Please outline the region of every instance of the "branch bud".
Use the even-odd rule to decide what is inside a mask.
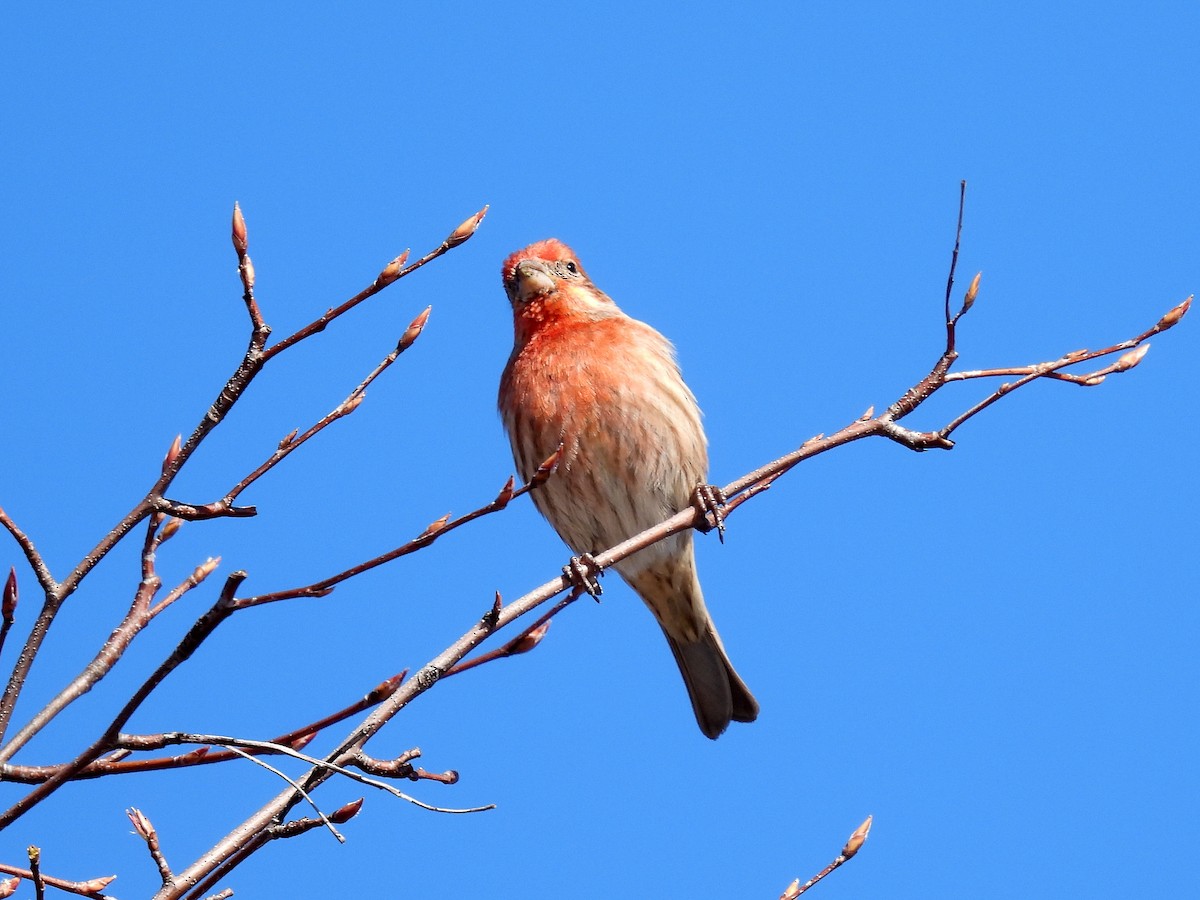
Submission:
[[[444,242],[447,249],[453,248],[465,242],[475,233],[487,212],[489,207],[485,205],[481,210],[460,224]]]
[[[495,600],[493,606],[486,611],[481,620],[481,625],[490,631],[495,629],[499,623],[499,619],[502,608],[502,602],[500,593],[497,589],[495,593]]]
[[[248,245],[248,238],[246,225],[243,214],[238,203],[235,203],[232,219],[232,240],[234,248],[240,261],[245,256]]]
[[[316,737],[319,731],[313,730],[297,737],[288,744],[293,750],[300,751],[310,744]]]
[[[800,895],[800,882],[798,878],[790,884],[780,896],[780,900],[796,900]]]
[[[278,450],[282,451],[292,444],[298,433],[298,429],[294,429],[286,435],[278,444]]]
[[[363,806],[364,798],[359,798],[340,807],[329,815],[330,821],[336,824],[343,824],[357,815]]]
[[[556,469],[563,451],[564,445],[560,443],[557,449],[541,463],[530,482],[532,487],[536,487],[541,485],[553,474]]]
[[[428,319],[432,307],[426,307],[410,324],[401,337],[397,345],[397,352],[403,352],[412,345],[422,332]]]
[[[504,648],[508,655],[516,655],[528,652],[536,647],[544,639],[552,621],[548,619],[542,623],[518,636],[508,643]]]
[[[450,519],[449,513],[429,524],[417,540],[431,537],[442,530]]]
[[[508,479],[497,496],[493,503],[498,509],[503,509],[511,500],[514,493],[515,477],[510,475]]]
[[[869,834],[874,816],[869,815],[857,829],[852,834],[843,848],[841,855],[847,859],[852,858],[862,847]]]
[[[1190,296],[1181,303],[1175,307],[1162,317],[1156,325],[1154,331],[1160,331],[1166,330],[1177,324],[1188,311],[1194,296]]]
[[[874,417],[875,411],[875,407],[872,405],[867,408],[867,410],[859,417],[858,421],[863,422],[868,421]]]
[[[169,469],[179,455],[181,448],[181,435],[177,435],[166,454],[163,460],[162,469],[164,473]]]
[[[364,699],[367,703],[374,704],[379,703],[391,696],[398,688],[402,683],[407,674],[407,668],[401,672],[387,679],[368,692]]]
[[[0,615],[3,619],[4,623],[9,624],[13,623],[15,610],[18,604],[19,596],[15,567],[10,567],[10,572],[6,580],[3,590],[3,599],[0,605]]]
[[[0,898],[7,898],[13,895],[21,882],[21,877],[14,877],[0,881]]]
[[[192,575],[193,581],[198,584],[205,580],[220,564],[221,557],[211,557],[195,569]]]
[[[158,535],[160,544],[168,540],[176,534],[182,526],[184,520],[170,516]]]
[[[978,272],[973,278],[965,294],[963,303],[962,312],[965,313],[972,307],[977,297],[982,273]]]
[[[156,836],[156,831],[150,820],[138,809],[132,807],[126,810],[126,814],[134,828],[136,833],[145,840],[149,840]]]
[[[1121,372],[1126,371],[1134,367],[1144,358],[1150,347],[1149,343],[1145,343],[1126,352],[1119,358],[1114,366],[1113,372]]]
[[[338,417],[349,415],[359,407],[365,398],[366,390],[354,392],[338,409],[337,412]]]
[[[377,277],[376,284],[379,287],[384,287],[392,283],[399,278],[402,270],[407,262],[410,250],[406,250],[387,264]]]
[[[96,895],[101,893],[110,883],[116,879],[116,875],[93,878],[78,884],[79,890],[85,895]]]
[[[1093,375],[1084,379],[1082,383],[1085,386],[1096,386],[1104,382],[1106,375]]]

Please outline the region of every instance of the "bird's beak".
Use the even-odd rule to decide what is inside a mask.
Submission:
[[[520,261],[514,268],[513,275],[516,299],[522,302],[527,302],[536,297],[546,295],[553,292],[556,286],[556,281],[545,262],[535,259],[526,259]]]

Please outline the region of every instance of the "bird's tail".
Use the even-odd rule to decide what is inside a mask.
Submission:
[[[756,720],[759,710],[758,704],[731,664],[706,606],[694,563],[693,548],[689,539],[677,553],[658,563],[640,566],[632,572],[627,568],[617,568],[648,606],[661,626],[674,655],[684,681],[701,731],[711,739],[719,738],[731,721],[750,722]]]
[[[708,627],[698,640],[691,641],[676,639],[664,629],[664,633],[672,650],[684,681],[700,730],[711,739],[715,739],[723,733],[731,721],[750,722],[757,718],[759,705],[733,667],[709,618]]]

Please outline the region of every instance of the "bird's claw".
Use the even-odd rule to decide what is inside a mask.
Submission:
[[[571,558],[570,562],[563,569],[563,573],[570,583],[590,596],[598,602],[603,590],[599,582],[599,577],[603,570],[590,553]]]
[[[723,544],[725,527],[724,521],[723,508],[728,500],[724,492],[719,486],[708,484],[700,484],[695,490],[693,496],[693,504],[703,518],[703,523],[695,527],[703,533],[708,533],[715,527],[718,533],[719,540]],[[711,524],[708,520],[711,515]]]

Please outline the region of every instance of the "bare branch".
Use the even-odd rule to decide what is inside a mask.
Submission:
[[[407,252],[385,267],[373,283],[337,307],[331,309],[312,322],[268,349],[264,358],[268,360],[294,345],[324,330],[333,321],[396,281],[408,275],[463,243],[472,236],[488,210],[486,206],[477,213],[465,221],[440,245],[415,262],[403,268],[403,260],[407,258]],[[393,267],[399,270],[393,272]]]
[[[797,878],[781,895],[779,900],[794,900],[853,857],[861,848],[869,834],[873,818],[869,815],[864,821],[852,834],[840,853],[831,863],[802,885]]]
[[[275,452],[260,466],[244,478],[220,501],[227,509],[242,492],[295,450],[333,422],[348,415],[356,409],[365,395],[366,388],[395,362],[403,352],[413,344],[427,322],[431,307],[427,307],[408,327],[395,347],[347,397],[342,403],[298,437],[293,433],[280,442]]]
[[[149,853],[159,871],[163,884],[169,884],[173,876],[169,865],[160,847],[157,831],[148,818],[138,808],[128,808],[126,813],[137,834],[146,842]]]
[[[30,867],[30,873],[34,884],[36,900],[44,900],[45,892],[45,881],[40,871],[40,848],[30,845],[27,850]]]
[[[44,591],[49,594],[54,593],[58,587],[50,571],[33,542],[16,524],[1,506],[0,508],[0,523],[13,537],[21,548]]]
[[[954,349],[954,325],[957,320],[958,316],[952,317],[950,311],[950,304],[961,241],[965,204],[966,180],[961,180],[960,185],[960,194],[955,238],[949,270],[945,295],[945,308],[944,317],[947,329],[947,350],[952,353]]]
[[[514,499],[537,488],[550,477],[557,459],[556,453],[543,465],[529,482],[516,490],[512,488],[512,478],[504,485],[495,499],[455,519],[450,519],[448,515],[434,521],[416,538],[394,549],[353,566],[336,574],[304,586],[240,599],[235,602],[240,609],[290,599],[325,596],[337,585],[365,572],[404,556],[410,555],[430,545],[439,537],[484,516],[503,510]]]

